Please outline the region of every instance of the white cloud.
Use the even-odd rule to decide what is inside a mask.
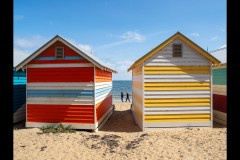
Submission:
[[[16,41],[14,42],[14,46],[15,48],[19,48],[23,50],[34,50],[40,47],[45,43],[47,42],[47,40],[41,36],[31,36],[33,37],[23,38],[17,38],[13,41]]]
[[[22,15],[16,15],[15,17],[14,15],[14,20],[23,20],[25,17]]]
[[[141,35],[142,34],[135,32],[129,31],[124,33],[119,37],[123,40],[121,40],[114,42],[106,44],[100,46],[95,50],[100,50],[109,48],[123,44],[127,43],[136,42],[143,42],[141,41],[145,40],[145,36]],[[113,36],[112,34],[111,36]]]
[[[78,48],[82,51],[86,53],[91,53],[92,51],[92,47],[91,46],[87,44],[83,44],[79,43],[72,39],[68,39],[66,38],[67,41],[72,44]]]
[[[210,39],[213,41],[214,41],[218,39],[218,36],[215,36]]]
[[[122,39],[129,41],[133,41],[140,42],[144,40],[146,38],[144,36],[139,33],[130,31],[126,32],[120,36]]]
[[[195,37],[199,37],[201,35],[198,33],[191,33],[190,35]]]
[[[225,44],[221,46],[219,47],[221,48],[225,48],[226,46],[226,44]]]

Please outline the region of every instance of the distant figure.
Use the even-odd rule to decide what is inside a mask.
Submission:
[[[126,93],[126,101],[125,101],[126,103],[128,99],[130,103],[129,95],[130,94]]]
[[[124,97],[123,92],[121,92],[121,99],[123,103],[123,99]]]

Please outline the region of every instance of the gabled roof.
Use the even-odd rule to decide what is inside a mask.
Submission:
[[[185,42],[188,45],[194,49],[199,53],[208,59],[212,62],[214,66],[219,64],[220,62],[219,60],[214,57],[206,51],[189,39],[179,32],[176,33],[165,41],[159,45],[143,56],[136,61],[135,62],[128,70],[129,71],[143,63],[144,61],[165,47],[170,43],[176,39],[178,38]]]
[[[89,61],[102,70],[105,70],[116,73],[118,72],[112,69],[106,65],[101,61],[99,59],[92,55],[87,54],[82,51],[76,46],[70,43],[58,35],[57,35],[54,37],[41,47],[33,53],[20,63],[16,66],[16,69],[17,71],[22,68],[25,68],[26,64],[27,64],[35,58],[40,54],[46,49],[56,42],[57,41],[59,41],[63,43],[80,55]]]

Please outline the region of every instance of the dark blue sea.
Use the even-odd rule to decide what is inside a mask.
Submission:
[[[124,102],[126,99],[126,92],[128,92],[130,101],[132,102],[132,81],[130,80],[113,80],[113,87],[112,92],[113,102],[119,102],[121,101],[121,97],[120,95],[122,91],[124,95]]]

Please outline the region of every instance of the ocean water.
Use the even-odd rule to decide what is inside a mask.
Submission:
[[[126,99],[126,92],[128,92],[130,101],[132,101],[132,81],[130,80],[113,80],[113,84],[112,87],[113,85],[112,92],[113,102],[121,102],[121,92],[123,92],[124,96],[123,100],[125,101]]]

